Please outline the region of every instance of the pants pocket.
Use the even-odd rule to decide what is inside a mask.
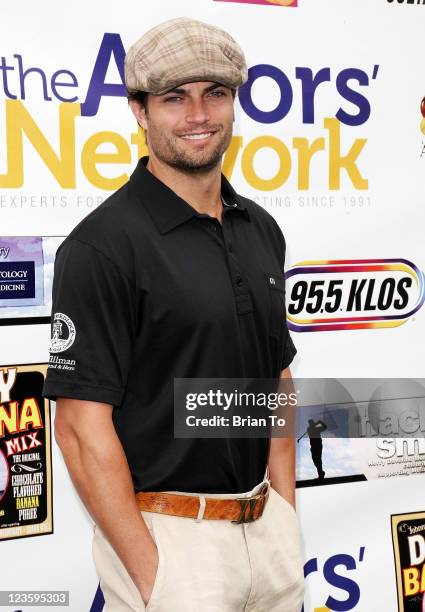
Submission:
[[[272,487],[270,487],[271,494],[275,496],[278,502],[284,506],[286,510],[290,512],[296,519],[296,520],[299,525],[299,521],[298,516],[295,509],[293,505],[291,504]]]
[[[158,555],[159,559],[157,572],[150,598],[146,606],[140,593],[117,554],[97,524],[94,528],[92,551],[95,567],[100,580],[100,584],[105,600],[105,612],[155,612],[155,606],[159,596],[163,573],[163,561],[162,546],[158,544],[158,538],[155,529],[153,517],[148,513],[142,513],[146,524],[158,548]]]
[[[303,582],[304,578],[303,567],[304,563],[303,559],[300,522],[296,511],[293,506],[272,487],[270,487],[270,501],[272,505],[272,513],[274,518],[276,541],[278,546],[281,551],[287,565],[287,574],[289,578],[289,583],[297,581]]]
[[[148,513],[142,512],[143,516],[151,532],[151,534],[156,544],[158,552],[158,564],[157,571],[151,595],[146,605],[145,612],[154,612],[159,601],[163,583],[164,574],[164,564],[165,558],[161,538],[159,533],[160,531],[158,527],[155,523],[154,513]],[[145,514],[150,514],[150,516],[146,518]]]
[[[105,600],[105,608],[104,612],[143,612],[145,608],[139,591],[113,548],[99,527],[95,525],[92,549],[93,558],[97,573],[100,580],[100,584]]]

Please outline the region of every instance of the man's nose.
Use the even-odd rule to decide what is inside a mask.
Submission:
[[[208,109],[207,105],[203,99],[192,99],[190,103],[186,119],[188,122],[201,124],[207,122],[210,118]]]

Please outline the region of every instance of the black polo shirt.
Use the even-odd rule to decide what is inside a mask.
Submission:
[[[296,352],[286,325],[284,268],[285,240],[275,219],[256,203],[239,195],[222,174],[222,195],[225,202],[221,223],[215,218],[199,213],[145,168],[149,157],[143,157],[139,162],[129,181],[82,221],[61,244],[56,256],[53,289],[51,354],[43,396],[50,398],[67,397],[113,404],[113,422],[127,457],[136,491],[170,490],[233,493],[249,490],[262,480],[268,457],[269,440],[265,438],[187,439],[173,438],[173,378],[275,377],[290,364]]]

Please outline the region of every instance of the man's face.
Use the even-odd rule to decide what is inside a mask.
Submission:
[[[130,102],[132,110],[141,126],[145,129],[150,157],[156,157],[163,162],[188,173],[198,173],[207,172],[221,163],[222,156],[231,142],[233,117],[233,98],[231,89],[213,82],[194,82],[180,85],[163,95],[147,95],[147,109],[134,100]]]

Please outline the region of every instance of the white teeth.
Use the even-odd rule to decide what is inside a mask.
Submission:
[[[212,133],[205,133],[203,134],[198,134],[186,135],[182,136],[182,138],[189,139],[204,139],[212,135]]]

